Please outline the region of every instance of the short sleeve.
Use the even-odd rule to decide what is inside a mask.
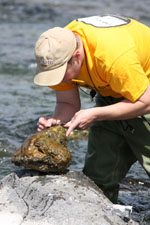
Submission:
[[[49,88],[51,88],[55,90],[56,91],[65,91],[73,89],[75,86],[74,84],[67,84],[63,82],[59,84],[54,86],[49,86]]]
[[[133,102],[137,100],[145,91],[149,85],[149,81],[143,69],[138,56],[135,49],[131,49],[117,58],[113,63],[110,70],[106,75],[105,79],[109,84],[114,92],[118,93],[122,96],[128,99]]]

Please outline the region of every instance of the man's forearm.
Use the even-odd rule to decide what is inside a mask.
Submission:
[[[71,120],[71,119],[78,110],[80,110],[80,108],[75,105],[64,103],[57,103],[55,109],[54,114],[53,116],[57,119],[61,121],[63,123],[65,123]]]
[[[95,112],[95,120],[100,120],[98,121],[105,120],[120,120],[136,118],[138,116],[144,115],[150,113],[150,87],[148,87],[141,97],[135,102],[132,102],[126,99],[122,100],[122,101],[112,105],[102,107],[98,107]]]
[[[101,107],[99,107],[95,108],[95,121],[110,120],[122,120],[135,118],[142,115],[150,113],[149,109],[143,102],[139,101],[134,102],[134,103],[127,100],[124,100],[120,102],[112,105]]]

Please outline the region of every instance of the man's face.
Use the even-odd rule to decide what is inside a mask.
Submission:
[[[72,79],[76,79],[78,76],[80,72],[81,65],[80,61],[79,63],[76,59],[72,59],[74,60],[70,60],[72,61],[68,63],[65,75],[64,74],[63,82],[66,83],[71,83],[72,81]]]

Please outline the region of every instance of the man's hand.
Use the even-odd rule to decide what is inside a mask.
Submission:
[[[72,121],[70,121],[64,125],[65,128],[69,128],[68,129],[66,133],[66,136],[69,136],[70,134],[75,128],[83,130],[89,127],[92,122],[94,121],[95,117],[94,110],[95,112],[94,108],[90,108],[92,109],[81,110],[76,113],[75,114],[71,120]]]
[[[38,129],[36,130],[40,131],[52,126],[59,124],[60,121],[54,118],[50,117],[41,117],[40,119],[39,117],[38,125]]]

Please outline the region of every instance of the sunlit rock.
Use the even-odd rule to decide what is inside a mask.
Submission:
[[[138,224],[128,217],[123,212],[124,208],[120,215],[120,209],[115,206],[106,198],[101,190],[88,178],[81,172],[70,171],[64,174],[58,175],[51,174],[47,175],[44,175],[37,171],[21,170],[17,173],[13,173],[3,178],[0,182],[0,218],[1,224],[8,225],[128,225],[136,225]]]
[[[56,126],[52,127],[37,133],[27,138],[20,148],[17,149],[13,157],[12,156],[12,161],[15,165],[27,167],[36,170],[44,172],[58,172],[63,171],[70,165],[71,159],[71,154],[67,146],[66,132],[64,128],[61,126]]]

